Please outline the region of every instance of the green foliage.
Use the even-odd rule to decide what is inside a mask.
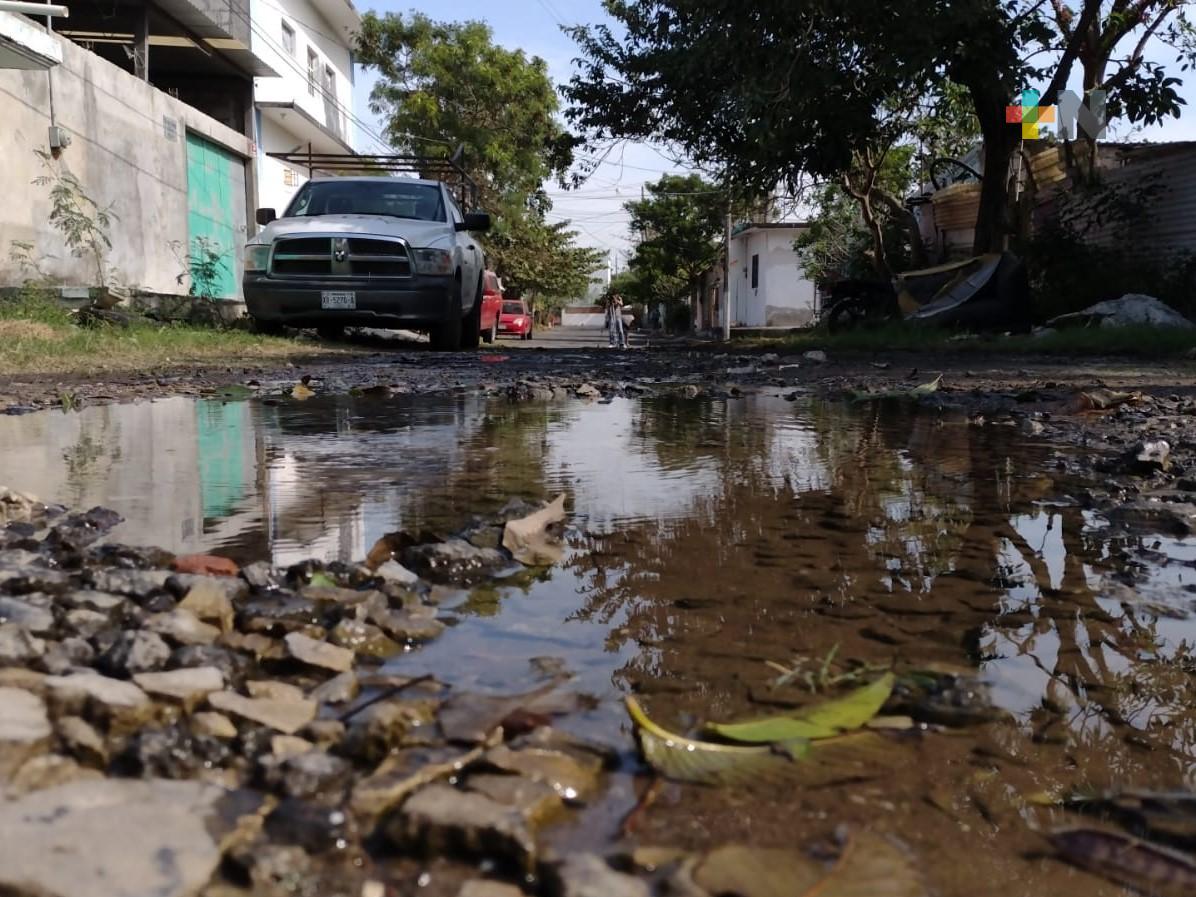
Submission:
[[[583,296],[589,286],[590,277],[603,263],[605,255],[602,251],[575,245],[576,233],[565,223],[548,223],[539,214],[529,213],[522,216],[504,216],[497,221],[494,231],[487,238],[489,262],[504,278],[504,286],[520,294],[540,296],[539,308],[558,307],[566,301]]]
[[[96,286],[103,287],[107,285],[106,259],[112,245],[109,233],[112,224],[118,220],[111,206],[102,206],[87,193],[80,181],[48,152],[39,149],[34,151],[46,172],[33,180],[35,185],[48,187],[52,206],[49,222],[64,235],[67,246],[75,257],[89,259],[95,267]]]
[[[227,259],[229,251],[224,249],[219,243],[206,237],[197,237],[192,241],[191,248],[185,255],[181,255],[181,243],[172,243],[172,247],[184,268],[176,277],[176,282],[182,285],[186,279],[190,278],[189,295],[210,299],[215,296],[224,272],[228,270]]]
[[[635,279],[634,299],[647,303],[686,300],[701,274],[715,264],[720,254],[719,236],[723,233],[726,211],[726,195],[699,175],[664,175],[657,182],[646,185],[647,195],[643,200],[630,202],[624,206],[631,215],[630,228],[639,241],[630,263]]]
[[[40,285],[30,283],[9,295],[0,297],[0,320],[23,320],[58,327],[65,327],[71,322],[71,312],[60,302],[56,291]]]

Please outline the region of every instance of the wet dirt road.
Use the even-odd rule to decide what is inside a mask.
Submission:
[[[1094,374],[1058,369],[990,395],[977,390],[920,402],[828,400],[769,383],[813,368],[842,382],[868,374],[731,358],[675,378],[653,367],[642,398],[614,386],[587,399],[532,397],[533,386],[423,396],[397,391],[353,395],[324,384],[312,398],[168,400],[0,418],[0,480],[75,507],[110,506],[127,519],[112,537],[178,552],[211,551],[242,562],[359,561],[379,537],[394,530],[452,533],[499,510],[511,497],[537,501],[565,493],[570,523],[567,558],[539,575],[494,580],[440,595],[445,635],[388,663],[404,675],[431,674],[456,689],[511,694],[530,688],[529,658],[554,658],[588,701],[558,725],[615,748],[622,760],[599,794],[543,835],[552,848],[607,851],[649,845],[701,852],[729,842],[819,852],[842,831],[876,831],[898,843],[934,895],[1123,894],[1122,887],[1057,860],[1042,832],[1084,820],[1060,804],[1066,797],[1128,788],[1191,789],[1196,720],[1192,700],[1196,542],[1164,520],[1119,524],[1109,505],[1159,487],[1185,494],[1191,483],[1096,471],[1139,433],[1163,429],[1178,446],[1188,438],[1189,409],[1183,396],[1102,417],[1063,415],[1077,392],[1066,380],[1094,384]],[[904,677],[885,713],[910,720],[883,735],[883,748],[842,772],[776,789],[666,785],[652,803],[627,820],[646,784],[620,698],[637,694],[651,715],[676,730],[796,707],[885,671]],[[570,394],[595,361],[557,355]],[[452,894],[453,874],[442,872],[423,893]]]

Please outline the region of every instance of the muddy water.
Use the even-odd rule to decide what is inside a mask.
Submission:
[[[894,708],[935,722],[892,735],[884,759],[846,779],[765,792],[669,785],[635,821],[635,842],[699,849],[734,840],[770,846],[816,846],[842,827],[884,830],[908,845],[936,893],[954,895],[1121,894],[1120,888],[1056,862],[1037,830],[1078,821],[1050,804],[1064,794],[1120,786],[1166,789],[1192,786],[1196,725],[1192,702],[1196,542],[1116,536],[1079,501],[1088,484],[1062,477],[1067,450],[1007,427],[979,427],[936,413],[753,397],[727,402],[660,400],[512,405],[463,396],[452,400],[317,398],[301,403],[167,401],[0,419],[0,481],[73,506],[104,504],[127,517],[116,539],[286,564],[306,558],[358,560],[381,534],[398,529],[449,532],[517,497],[540,499],[565,491],[574,527],[566,562],[551,571],[449,595],[443,606],[457,624],[435,642],[394,662],[401,670],[432,673],[458,687],[518,693],[532,685],[529,657],[560,657],[597,704],[564,724],[627,751],[626,773],[614,776],[606,796],[551,838],[560,846],[596,845],[614,840],[640,789],[620,696],[635,692],[653,716],[675,729],[800,705],[829,680],[863,681],[883,668],[963,677],[949,693]]]

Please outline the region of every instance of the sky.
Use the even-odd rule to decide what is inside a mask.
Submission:
[[[496,43],[509,48],[522,48],[528,55],[544,58],[554,83],[565,84],[574,71],[572,60],[578,55],[573,40],[561,31],[561,25],[590,24],[607,19],[600,0],[460,0],[450,3],[421,0],[355,0],[359,10],[379,13],[421,11],[442,21],[483,20],[492,27]],[[653,146],[627,142],[616,147],[580,190],[563,191],[555,187],[550,190],[554,205],[550,220],[570,220],[580,237],[577,242],[609,251],[612,269],[625,268],[632,245],[624,203],[640,197],[643,184],[658,179],[662,173],[681,170]],[[1179,92],[1188,103],[1183,118],[1132,132],[1124,127],[1115,127],[1109,137],[1120,140],[1196,140],[1196,76],[1191,76]],[[380,135],[382,125],[368,109],[368,96],[375,80],[372,74],[358,70],[354,94],[354,113]],[[1174,54],[1155,53],[1156,60],[1171,64]]]
[[[508,0],[504,2],[465,0],[449,3],[420,0],[355,0],[359,10],[383,13],[417,10],[443,21],[484,20],[493,28],[495,43],[510,48],[522,48],[528,55],[544,58],[554,83],[566,83],[573,71],[572,61],[577,55],[574,42],[560,30],[562,25],[589,24],[606,18],[600,0]],[[631,244],[623,203],[640,197],[643,183],[657,180],[662,173],[682,170],[650,145],[625,143],[614,150],[580,189],[564,191],[555,186],[550,191],[553,203],[550,221],[570,220],[581,244],[609,250],[611,267],[625,268]],[[371,73],[358,70],[354,93],[354,113],[377,133],[382,134],[381,122],[368,110],[368,96],[375,80]]]

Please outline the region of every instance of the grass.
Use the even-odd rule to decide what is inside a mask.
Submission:
[[[153,370],[185,365],[257,362],[335,352],[339,350],[289,338],[264,336],[233,328],[217,328],[176,324],[159,327],[145,325],[80,327],[73,323],[71,311],[61,305],[53,295],[27,289],[13,299],[0,298],[0,375],[63,373],[94,373]]]
[[[772,338],[756,338],[737,341],[746,346],[801,351],[816,349],[865,352],[916,351],[999,353],[1026,355],[1123,356],[1158,358],[1180,358],[1196,349],[1196,329],[1186,330],[1140,326],[1121,328],[1075,328],[1042,335],[980,336],[960,336],[949,331],[916,327],[895,323],[877,327],[856,329],[833,334],[823,330],[814,330]]]

